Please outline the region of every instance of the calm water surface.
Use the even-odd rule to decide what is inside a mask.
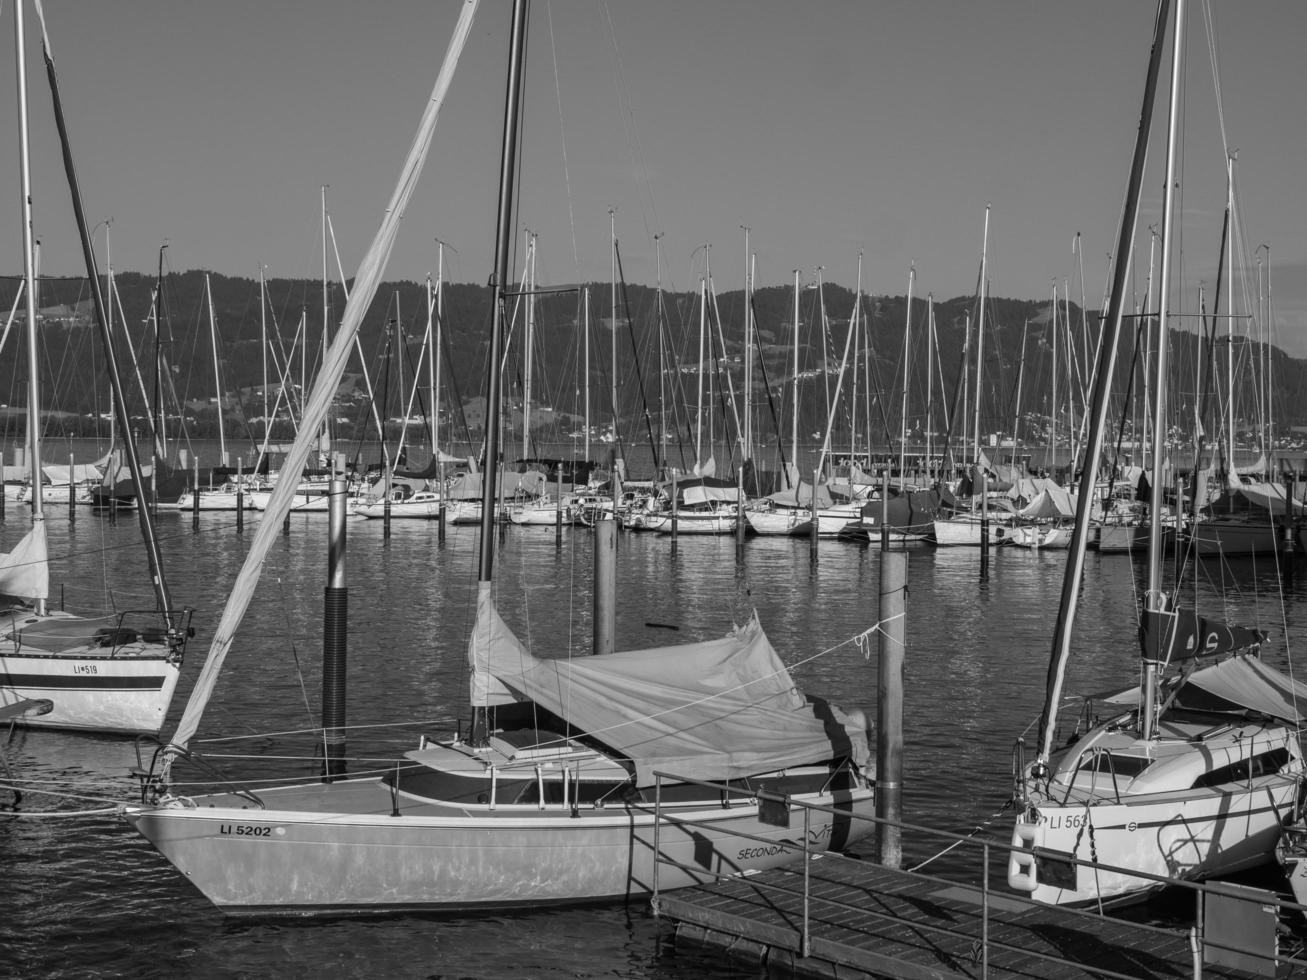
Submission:
[[[175,977],[704,978],[761,977],[759,969],[675,943],[644,903],[516,914],[403,916],[372,920],[249,922],[222,916],[120,819],[112,814],[0,820],[0,977]],[[965,834],[989,824],[1006,841],[1010,815],[996,816],[1008,798],[1012,744],[1038,715],[1065,556],[1008,549],[995,552],[986,581],[979,580],[976,551],[921,549],[910,552],[906,631],[904,816],[909,821]],[[752,539],[738,573],[732,539],[682,538],[673,559],[668,538],[629,534],[619,537],[617,636],[621,649],[719,636],[729,629],[732,613],[753,606],[802,689],[848,705],[876,705],[876,655],[851,641],[877,622],[879,554],[864,547],[824,541],[814,569],[805,540]],[[387,542],[378,520],[349,524],[350,654],[350,753],[388,758],[414,744],[418,733],[441,734],[467,718],[464,653],[475,588],[475,531],[451,527],[442,547],[434,523],[397,521]],[[326,519],[301,515],[274,548],[201,730],[205,750],[263,756],[262,765],[304,777],[315,770],[302,761],[320,713],[321,598],[326,568]],[[508,529],[497,567],[501,611],[523,639],[540,652],[584,655],[590,646],[591,537],[586,530],[567,531],[559,549],[552,529]],[[68,796],[27,795],[24,810],[86,811],[134,798],[132,741],[57,733],[17,732],[2,753],[13,772]],[[194,606],[196,630],[166,733],[174,728],[253,530],[253,520],[237,535],[232,515],[204,515],[196,533],[189,514],[160,514],[165,559],[176,603]],[[49,521],[54,585],[74,611],[151,605],[134,517],[110,522],[81,512],[73,526],[57,512]],[[1070,692],[1096,691],[1130,683],[1137,668],[1134,610],[1144,570],[1123,556],[1090,556],[1081,599]],[[1287,585],[1287,603],[1279,602],[1281,576],[1270,561],[1205,569],[1196,588],[1206,611],[1270,630],[1269,661],[1281,666],[1304,634],[1304,572]],[[0,550],[21,536],[27,522],[11,508],[0,530]],[[905,865],[921,860],[937,847],[905,839]],[[231,761],[231,771],[249,773],[250,763]]]

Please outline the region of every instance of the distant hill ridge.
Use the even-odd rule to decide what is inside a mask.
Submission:
[[[1023,442],[1053,428],[1053,349],[1057,347],[1058,428],[1065,432],[1080,419],[1082,390],[1093,369],[1098,314],[1058,300],[1056,339],[1050,301],[991,298],[986,304],[981,401],[982,433],[1011,433],[1020,397]],[[320,356],[323,316],[320,280],[268,279],[266,315],[261,320],[259,281],[213,273],[210,277],[226,411],[251,417],[261,413],[264,358],[261,336],[266,318],[273,385],[278,365],[290,361],[290,381],[300,383],[300,332],[309,338],[303,361],[309,371]],[[697,292],[663,293],[661,329],[656,290],[639,284],[619,287],[617,386],[623,439],[644,440],[659,416],[660,331],[670,426],[686,438],[697,398],[700,312]],[[44,405],[76,417],[107,412],[108,388],[84,279],[42,280]],[[853,379],[845,381],[835,434],[847,442],[850,430],[873,433],[873,444],[896,444],[900,430],[906,314],[905,296],[864,296],[862,310],[869,327],[870,359],[858,337],[857,405],[852,404]],[[954,441],[975,397],[971,379],[965,406],[956,388],[968,318],[976,319],[975,297],[957,297],[934,303],[934,379],[926,378],[927,301],[913,298],[907,407],[908,429],[944,433],[951,414]],[[411,399],[427,321],[425,283],[398,281],[381,285],[359,332],[376,398],[388,417],[402,415]],[[204,271],[193,270],[165,276],[163,340],[157,351],[170,368],[168,398],[206,425],[204,406],[216,398]],[[550,406],[551,424],[571,424],[585,413],[580,290],[541,297],[536,306],[532,404]],[[806,439],[824,431],[854,300],[851,289],[834,283],[800,291],[800,429]],[[754,320],[763,361],[753,369],[755,430],[790,430],[794,295],[791,287],[769,285],[753,294]],[[489,317],[489,287],[467,283],[445,285],[441,403],[471,405],[481,393]],[[1236,429],[1253,430],[1265,397],[1259,374],[1269,359],[1275,430],[1284,433],[1307,422],[1302,395],[1307,362],[1256,344],[1236,344]],[[155,276],[116,272],[115,324],[125,317],[148,400],[153,400],[155,337],[150,321]],[[610,283],[591,283],[589,387],[592,423],[605,423],[612,416]],[[744,295],[738,288],[717,295],[720,330],[710,313],[706,363],[729,363],[738,404],[743,381]],[[23,404],[25,338],[19,329],[0,354],[1,401],[12,407]],[[1172,332],[1173,378],[1198,379],[1199,343],[1194,332]],[[1133,318],[1126,320],[1114,389],[1120,404],[1140,386],[1127,384],[1135,347]],[[1171,392],[1175,423],[1188,434],[1197,405],[1196,382],[1179,380]],[[506,390],[518,401],[525,378],[520,312],[512,339]],[[722,440],[724,409],[721,374],[711,371],[717,441]],[[337,282],[329,286],[331,327],[344,312],[344,292]],[[0,304],[11,309],[19,280],[0,278]],[[364,399],[361,369],[351,366],[355,404]],[[145,414],[147,399],[136,390],[131,410]],[[406,355],[399,359],[395,321],[402,325]],[[1209,419],[1225,411],[1209,398]],[[431,397],[424,380],[418,393],[424,405]],[[820,301],[824,301],[826,330],[820,330]],[[368,412],[354,422],[366,430]]]

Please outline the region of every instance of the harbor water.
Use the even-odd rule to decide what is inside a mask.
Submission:
[[[17,814],[0,815],[0,977],[133,977],[647,978],[657,980],[762,976],[761,968],[676,942],[647,902],[510,913],[415,915],[333,920],[231,919],[218,912],[110,808],[136,798],[137,747],[131,739],[19,730],[3,745],[4,764],[29,787]],[[919,547],[910,552],[906,626],[904,819],[939,829],[1009,838],[1012,745],[1038,717],[1066,553],[999,549],[981,580],[977,550]],[[752,607],[802,690],[875,714],[879,555],[876,548],[823,540],[813,565],[807,540],[759,537],[746,542],[740,567],[733,537],[682,537],[673,552],[668,536],[619,533],[617,635],[619,649],[669,644],[719,636]],[[348,526],[350,756],[380,759],[468,723],[465,650],[475,594],[476,529],[450,526],[442,545],[435,522],[395,522],[387,539],[381,521],[355,519]],[[301,779],[316,773],[311,730],[320,721],[322,599],[327,560],[325,515],[298,515],[274,547],[195,743],[234,776],[278,772]],[[551,528],[511,528],[502,534],[496,574],[500,610],[529,647],[547,655],[588,655],[591,640],[591,532],[566,528],[560,547]],[[71,611],[151,607],[152,603],[136,519],[125,513],[116,522],[81,510],[72,524],[57,507],[48,515],[53,594]],[[193,606],[196,631],[164,736],[175,728],[259,516],[251,514],[238,534],[234,514],[203,514],[195,531],[190,513],[160,513],[163,554],[175,604]],[[1090,554],[1079,605],[1069,692],[1101,691],[1133,683],[1138,670],[1137,609],[1146,575],[1127,556]],[[1303,642],[1307,573],[1286,577],[1273,558],[1201,567],[1195,590],[1203,612],[1269,630],[1268,661],[1282,668]],[[11,503],[0,532],[2,551],[27,529],[26,514]],[[905,838],[905,867],[932,856]]]

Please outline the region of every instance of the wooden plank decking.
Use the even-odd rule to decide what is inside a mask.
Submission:
[[[725,946],[735,955],[765,960],[770,967],[790,968],[795,974],[832,977],[887,977],[908,980],[962,980],[986,976],[992,980],[1074,980],[1116,975],[1144,979],[1195,977],[1189,935],[1179,931],[1161,931],[1111,917],[1089,916],[990,893],[988,925],[988,974],[983,974],[983,908],[980,890],[865,862],[829,859],[812,861],[809,898],[810,956],[801,957],[804,882],[802,864],[657,896],[657,914],[675,922],[679,938]],[[1259,976],[1304,976],[1283,963],[1250,973],[1208,963],[1201,966],[1204,979]]]

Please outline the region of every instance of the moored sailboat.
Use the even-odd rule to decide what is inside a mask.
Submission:
[[[52,706],[48,712],[23,714],[16,720],[23,725],[128,734],[157,733],[161,728],[178,682],[189,629],[190,610],[172,611],[151,515],[143,508],[139,518],[156,599],[156,609],[85,617],[48,609],[49,573],[42,494],[33,495],[31,529],[0,563],[0,590],[11,602],[0,622],[0,705],[48,700]],[[29,457],[33,474],[41,471],[40,405],[27,112],[23,2],[14,4],[16,37],[23,195],[23,245],[26,286],[29,371],[28,398]],[[48,37],[42,24],[44,54],[73,205],[120,425],[128,418],[90,239],[71,156]],[[127,459],[139,494],[143,485],[139,466],[129,446]]]
[[[1283,823],[1292,811],[1305,768],[1297,734],[1307,688],[1260,661],[1258,654],[1267,635],[1204,618],[1181,606],[1162,581],[1162,521],[1150,521],[1148,585],[1141,622],[1142,684],[1107,703],[1116,709],[1093,717],[1092,727],[1058,746],[1057,724],[1088,537],[1091,494],[1080,494],[1054,638],[1036,760],[1027,765],[1020,739],[1014,767],[1016,818],[1008,870],[1008,884],[1050,904],[1085,904],[1144,894],[1173,879],[1199,879],[1246,869],[1272,860]],[[1130,245],[1138,214],[1140,185],[1169,3],[1161,0],[1157,11],[1147,86],[1133,160],[1095,379],[1083,468],[1088,473],[1101,456],[1111,374],[1121,327]],[[1172,223],[1175,103],[1179,72],[1173,68],[1172,128],[1168,144],[1161,285],[1157,318],[1159,336],[1165,337]],[[1153,426],[1151,513],[1162,514],[1161,464],[1165,426]],[[1153,392],[1155,420],[1164,418],[1167,344],[1159,343]],[[1176,67],[1182,55],[1184,0],[1178,0],[1173,50]]]
[[[830,808],[812,812],[809,842],[839,848],[870,826],[852,817],[872,813],[873,790],[864,720],[799,693],[755,618],[720,640],[574,660],[536,657],[508,630],[492,600],[499,427],[492,419],[487,431],[476,618],[468,648],[474,718],[468,737],[436,742],[424,739],[387,773],[194,796],[168,786],[172,761],[184,756],[257,576],[261,548],[289,502],[289,488],[278,488],[217,630],[210,656],[145,804],[126,809],[124,816],[221,909],[234,913],[329,913],[451,907],[503,907],[624,897],[664,888],[779,864],[802,854],[794,831],[762,821],[757,796],[765,786],[798,802],[819,802]],[[466,0],[418,137],[309,401],[302,431],[316,428],[380,274],[478,3]],[[500,358],[527,0],[514,5],[496,242],[487,403],[492,416],[500,410]],[[725,784],[706,791],[687,781],[659,785],[662,772]],[[298,439],[288,459],[301,466],[309,448]]]

